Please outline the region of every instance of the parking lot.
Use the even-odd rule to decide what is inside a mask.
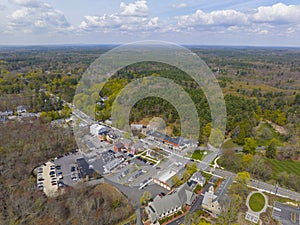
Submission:
[[[76,159],[81,158],[82,158],[82,154],[78,152],[74,153],[68,153],[60,157],[55,158],[53,162],[56,166],[61,166],[58,168],[60,168],[58,172],[61,173],[63,184],[69,186],[74,186],[78,180],[78,174],[76,169],[77,169],[75,165]],[[72,172],[71,173],[71,168],[75,166],[75,170]],[[74,178],[75,176],[76,178],[75,180]]]
[[[37,184],[39,189],[44,191],[47,196],[55,196],[55,194],[58,188],[58,179],[56,175],[56,169],[54,164],[50,162],[47,162],[39,167],[38,169],[37,178]]]

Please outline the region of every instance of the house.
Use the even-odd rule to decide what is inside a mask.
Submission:
[[[3,112],[0,112],[0,117],[4,117],[13,116],[13,111],[11,110],[7,110]]]
[[[202,187],[203,187],[206,182],[206,178],[202,176],[203,175],[199,172],[195,172],[190,179],[191,181],[195,181],[196,183]]]
[[[108,119],[104,121],[104,123],[110,126],[112,126],[112,119]]]
[[[20,115],[23,113],[26,113],[27,111],[27,110],[26,106],[20,105],[21,106],[17,106],[17,114]]]
[[[296,224],[300,224],[300,204],[298,207],[292,206],[278,202],[275,202],[274,205],[272,214],[272,218],[273,218],[281,223],[279,224],[285,225]]]
[[[134,144],[134,142],[132,140],[124,138],[123,138],[119,140],[124,146],[124,149],[125,147],[128,151],[131,150],[131,149]]]
[[[216,216],[220,214],[221,210],[221,207],[218,201],[217,197],[214,193],[214,187],[212,186],[210,186],[208,191],[204,194],[204,196],[202,204],[202,208],[207,210],[211,212],[212,212],[212,214]]]
[[[141,124],[131,124],[131,130],[140,131],[145,127]]]
[[[185,205],[190,206],[194,203],[196,199],[196,194],[192,191],[196,188],[196,183],[194,182],[187,182],[170,194],[162,197],[158,196],[155,197],[153,201],[149,203],[147,207],[145,209],[152,223],[155,223],[162,219],[175,213],[181,210]]]
[[[115,143],[119,137],[118,136],[114,131],[109,131],[111,132],[108,132],[106,136],[106,140],[110,143]]]
[[[133,145],[130,150],[130,153],[134,154],[138,154],[137,153],[145,150],[144,147],[143,143],[139,141],[140,142],[138,142],[134,144]]]
[[[121,151],[122,149],[123,147],[124,149],[124,144],[121,142],[119,141],[115,143],[114,148],[115,151]]]
[[[114,158],[114,159],[110,161],[106,164],[103,166],[104,172],[104,174],[110,173],[111,171],[123,162],[124,162],[124,158]]]
[[[10,120],[9,119],[9,117],[13,116],[13,111],[11,110],[7,110],[3,112],[0,112],[0,121],[3,122]]]

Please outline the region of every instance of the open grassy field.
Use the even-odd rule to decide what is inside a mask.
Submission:
[[[208,152],[206,153],[208,154],[212,153],[210,151],[200,150],[195,150],[191,157],[192,159],[201,160],[202,160],[205,155],[204,152]]]
[[[265,203],[265,199],[263,195],[259,193],[256,193],[252,195],[249,200],[249,205],[252,211],[257,212],[261,211],[264,207],[266,202]]]
[[[298,162],[290,160],[284,160],[270,159],[266,159],[266,160],[271,166],[273,170],[274,174],[277,174],[281,172],[293,173],[299,176],[300,176],[300,162]]]

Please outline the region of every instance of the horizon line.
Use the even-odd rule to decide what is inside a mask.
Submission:
[[[51,43],[47,44],[0,44],[0,48],[11,47],[72,47],[77,46],[75,47],[95,46],[120,46],[126,44],[126,43],[120,44],[122,43],[78,43],[68,44],[64,43],[58,44],[54,43]],[[300,44],[299,46],[289,45],[254,45],[248,44],[250,45],[245,45],[241,44],[241,45],[220,44],[185,44],[173,43],[185,47],[215,47],[219,48],[219,47],[240,48],[300,48]]]

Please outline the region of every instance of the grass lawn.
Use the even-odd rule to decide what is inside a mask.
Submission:
[[[249,200],[249,205],[252,211],[257,212],[261,211],[264,207],[266,202],[265,203],[265,199],[263,195],[259,193],[256,193],[252,195]]]
[[[273,170],[273,172],[275,175],[281,172],[293,173],[299,176],[300,176],[300,162],[289,160],[283,160],[271,159],[267,159],[265,160],[269,163]]]
[[[195,150],[191,157],[192,159],[201,160],[202,160],[205,155],[204,156],[204,152],[207,152],[207,155],[211,153],[210,151],[200,150]]]

